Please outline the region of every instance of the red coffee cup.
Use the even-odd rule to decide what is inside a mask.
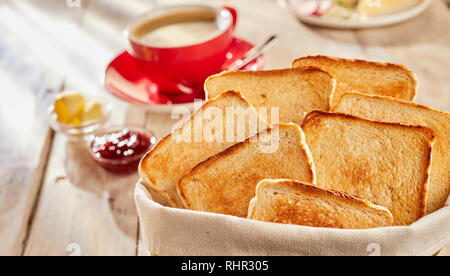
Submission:
[[[126,36],[129,43],[127,51],[134,57],[138,67],[142,72],[158,84],[160,91],[171,94],[186,93],[190,93],[194,88],[202,86],[206,78],[221,71],[221,68],[226,59],[226,54],[234,37],[234,32],[237,20],[237,13],[235,9],[228,7],[217,7],[206,5],[179,5],[177,6],[168,6],[155,9],[129,24],[125,31]],[[204,12],[210,14],[214,14],[214,19],[218,27],[218,31],[213,33],[202,41],[180,46],[167,46],[153,45],[148,41],[144,41],[135,35],[136,29],[148,22],[158,22],[159,18],[192,12]]]

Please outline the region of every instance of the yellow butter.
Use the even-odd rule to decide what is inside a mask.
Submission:
[[[103,105],[99,102],[94,101],[87,104],[84,111],[80,116],[80,121],[82,122],[86,122],[95,120],[100,118],[103,117]]]
[[[387,15],[404,11],[409,9],[421,3],[424,0],[360,0],[360,4],[359,8],[361,13],[369,17],[373,17]]]
[[[61,93],[57,96],[54,104],[55,112],[57,116],[59,121],[65,123],[75,124],[83,112],[86,104],[84,97],[80,93],[69,91],[71,92],[65,92]]]

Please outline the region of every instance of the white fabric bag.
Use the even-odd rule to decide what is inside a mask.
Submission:
[[[268,223],[228,216],[165,207],[153,201],[149,191],[139,182],[135,191],[135,196],[141,227],[143,241],[148,253],[163,256],[268,256],[272,255],[291,256],[325,255],[329,256],[346,255],[367,256],[371,255],[380,256],[406,255],[413,256],[423,255],[428,256],[436,254],[450,242],[450,197],[445,208],[423,218],[409,227],[392,227],[364,230],[345,230],[308,227]]]

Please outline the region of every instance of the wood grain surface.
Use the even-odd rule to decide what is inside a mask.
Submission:
[[[96,166],[87,154],[84,144],[71,142],[63,136],[50,130],[45,112],[57,92],[66,89],[78,89],[85,94],[103,97],[114,107],[109,125],[133,124],[150,128],[160,138],[169,132],[175,121],[164,115],[154,114],[135,106],[131,106],[108,95],[99,82],[100,74],[110,60],[124,48],[123,27],[133,18],[149,10],[156,4],[186,3],[190,1],[160,0],[82,0],[79,5],[67,5],[78,1],[48,0],[0,0],[0,80],[2,97],[0,108],[0,255],[146,255],[145,250],[139,242],[139,224],[133,198],[133,189],[138,178],[137,174],[121,177],[113,175]],[[436,0],[422,16],[399,25],[369,30],[333,30],[304,25],[298,21],[286,10],[278,6],[275,0],[203,0],[207,3],[230,4],[238,8],[240,16],[236,34],[258,44],[272,34],[279,34],[280,40],[266,56],[266,69],[289,67],[294,58],[306,55],[318,54],[403,63],[415,71],[420,81],[420,88],[417,102],[450,112],[450,31],[450,11],[442,1]],[[449,246],[440,253],[450,255]]]

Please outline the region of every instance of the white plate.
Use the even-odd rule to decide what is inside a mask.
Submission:
[[[354,20],[347,20],[324,17],[306,16],[297,14],[291,11],[296,15],[298,19],[305,23],[317,26],[334,28],[343,29],[359,29],[380,27],[395,24],[406,21],[415,17],[423,13],[428,7],[431,3],[432,0],[423,0],[422,3],[408,10],[390,15],[373,18],[362,19]],[[282,6],[287,8],[287,0],[278,0]]]

